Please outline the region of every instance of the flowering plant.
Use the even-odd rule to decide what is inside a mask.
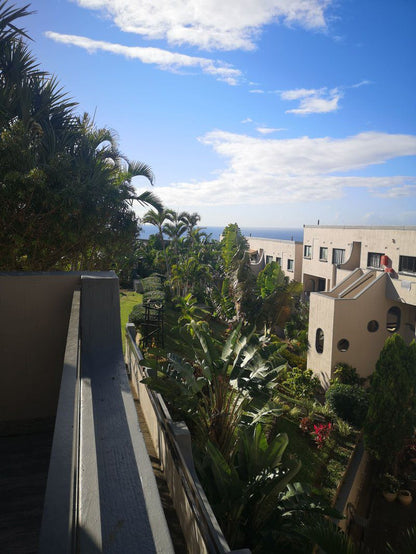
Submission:
[[[330,435],[332,430],[332,425],[329,421],[329,423],[325,424],[314,425],[314,429],[311,434],[314,435],[314,439],[316,444],[319,449],[323,447]]]
[[[304,417],[300,420],[299,427],[303,432],[308,432],[311,423],[311,419],[308,417]]]

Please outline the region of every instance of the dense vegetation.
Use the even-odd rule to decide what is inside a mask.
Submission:
[[[15,22],[29,13],[27,7],[17,8],[0,2],[0,270],[115,269],[123,280],[140,277],[140,294],[126,293],[122,299],[122,322],[131,319],[143,333],[144,306],[163,309],[169,331],[164,350],[150,343],[145,350],[146,362],[158,371],[148,384],[163,394],[175,416],[185,420],[192,432],[199,475],[231,547],[250,547],[254,553],[283,552],[310,552],[315,542],[328,552],[355,552],[353,547],[325,516],[337,516],[329,506],[363,422],[367,449],[380,463],[380,470],[398,475],[406,456],[416,458],[416,444],[413,437],[416,421],[415,344],[407,347],[397,335],[386,342],[367,394],[354,368],[339,365],[325,399],[319,381],[306,366],[308,305],[302,298],[302,285],[289,280],[276,262],[269,263],[257,277],[251,271],[247,242],[236,223],[226,226],[221,242],[212,240],[199,225],[199,214],[167,210],[150,191],[137,195],[132,179],[141,175],[153,184],[153,173],[146,164],[131,162],[119,152],[114,133],[97,127],[88,115],[76,115],[76,105],[59,86],[56,79],[41,70],[25,42],[29,37]],[[158,230],[148,241],[139,241],[139,221],[133,209],[134,201],[154,207],[142,219]]]
[[[0,270],[103,269],[113,268],[121,271],[134,251],[138,234],[138,220],[132,207],[134,201],[160,207],[160,203],[154,195],[148,191],[138,195],[132,183],[134,177],[143,176],[153,184],[153,173],[146,164],[128,161],[118,150],[115,134],[106,129],[97,129],[88,114],[78,116],[74,111],[77,105],[59,86],[57,79],[42,70],[25,42],[28,38],[24,30],[16,26],[16,21],[29,13],[27,7],[18,9],[3,2],[0,8]]]
[[[195,223],[198,219],[195,214],[151,210],[144,219],[154,224],[157,232],[141,244],[138,271],[140,275],[139,292],[145,294],[149,287],[160,289],[160,278],[164,283],[164,309],[167,332],[165,348],[144,347],[146,363],[157,371],[147,384],[164,395],[175,418],[185,420],[193,435],[194,455],[201,481],[228,540],[233,548],[248,546],[255,552],[274,552],[278,546],[286,552],[311,552],[312,539],[308,539],[309,528],[326,524],[325,515],[335,515],[330,504],[356,440],[355,431],[325,404],[319,380],[306,368],[307,336],[307,309],[299,283],[290,282],[277,263],[272,262],[256,277],[251,270],[247,244],[237,224],[230,224],[224,229],[221,241],[212,241]],[[145,334],[143,304],[133,309],[129,319]],[[171,230],[173,222],[175,230],[167,241],[164,237],[168,225]],[[148,297],[149,305],[161,302]],[[194,225],[185,224],[191,218]]]

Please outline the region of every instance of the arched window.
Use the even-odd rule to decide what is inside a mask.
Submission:
[[[337,347],[339,351],[344,352],[348,350],[349,346],[349,342],[347,339],[343,338],[344,339],[339,340],[337,344]]]
[[[316,331],[316,335],[315,344],[316,350],[318,353],[322,353],[324,348],[324,333],[322,329],[320,328],[319,327]]]
[[[401,312],[399,308],[395,306],[393,306],[388,310],[387,315],[387,320],[386,327],[388,332],[393,333],[398,331],[400,327]]]

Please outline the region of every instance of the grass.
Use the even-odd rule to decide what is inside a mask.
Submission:
[[[129,314],[130,314],[134,306],[142,303],[142,294],[137,293],[133,291],[125,290],[120,290],[120,311],[121,327],[121,331],[123,339],[123,352],[125,347],[124,344],[124,337],[126,324],[128,323]]]

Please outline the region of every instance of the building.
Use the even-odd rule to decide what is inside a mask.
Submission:
[[[298,241],[269,239],[265,238],[250,237],[246,237],[249,243],[250,248],[251,266],[256,275],[263,270],[266,264],[271,262],[276,261],[288,276],[292,280],[301,281],[302,275],[302,243]]]
[[[384,227],[322,226],[305,226],[301,257],[294,260],[294,266],[301,269],[301,279],[305,292],[310,296],[308,366],[319,376],[324,384],[328,384],[337,363],[345,363],[354,366],[362,377],[367,377],[372,373],[386,338],[394,332],[400,333],[408,344],[415,336],[416,308],[416,227]],[[263,257],[272,256],[273,249],[262,239],[254,239],[262,241]],[[250,249],[257,246],[253,239],[249,238]]]

